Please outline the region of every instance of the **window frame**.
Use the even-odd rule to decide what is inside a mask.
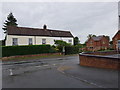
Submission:
[[[28,45],[33,45],[33,39],[32,38],[28,38]]]
[[[12,38],[12,44],[13,46],[18,45],[18,38]]]
[[[72,40],[70,39],[67,41],[70,43],[72,43]]]
[[[42,39],[42,44],[46,44],[46,39]]]

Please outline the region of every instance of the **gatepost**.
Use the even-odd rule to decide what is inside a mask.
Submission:
[[[64,56],[65,54],[65,46],[63,46],[62,53]]]

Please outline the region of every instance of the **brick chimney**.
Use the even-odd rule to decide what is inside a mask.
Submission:
[[[45,24],[44,23],[43,29],[47,29],[47,25]]]

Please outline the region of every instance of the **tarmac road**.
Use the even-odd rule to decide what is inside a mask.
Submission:
[[[2,87],[5,88],[118,88],[118,71],[114,70],[104,69],[94,68],[88,67],[84,67],[79,65],[79,57],[76,55],[72,56],[66,56],[54,58],[44,58],[31,60],[15,62],[16,61],[3,62],[2,69],[3,73],[2,74]]]

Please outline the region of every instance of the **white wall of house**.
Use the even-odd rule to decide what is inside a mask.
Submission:
[[[73,46],[73,38],[71,37],[51,37],[55,40],[52,41],[57,40],[62,40],[68,43],[71,43]],[[71,40],[71,42],[68,41]]]
[[[42,39],[45,39],[46,40],[46,44],[54,45],[52,44],[54,44],[53,39],[52,37],[39,36],[36,36],[36,43],[37,45],[42,44]]]
[[[46,44],[54,45],[54,40],[62,40],[68,42],[66,43],[71,43],[73,46],[73,38],[63,37],[52,37],[38,36],[27,36],[13,35],[7,35],[6,44],[6,46],[12,46],[13,44],[13,38],[17,38],[18,40],[18,45],[29,45],[29,38],[32,38],[32,41],[33,45],[38,45],[42,44],[42,39],[45,39],[46,40]],[[69,42],[70,41],[72,42]]]
[[[11,35],[7,35],[6,44],[6,46],[12,46],[13,42],[13,38],[18,38],[18,45],[28,45],[28,38],[32,38],[33,42],[34,45],[34,36],[23,36]]]

